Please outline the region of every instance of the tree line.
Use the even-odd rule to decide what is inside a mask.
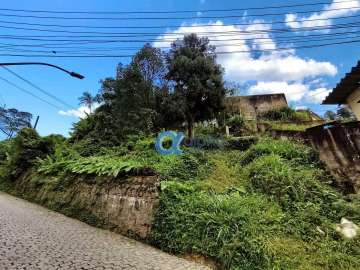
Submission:
[[[116,144],[130,134],[150,133],[169,128],[186,128],[189,137],[193,137],[193,129],[196,122],[217,118],[225,110],[224,101],[226,95],[229,90],[225,85],[223,76],[224,70],[216,61],[215,47],[211,45],[207,37],[199,37],[195,34],[190,34],[179,40],[173,42],[169,51],[165,52],[148,44],[139,50],[128,65],[119,64],[114,78],[106,78],[101,81],[101,89],[98,96],[93,97],[85,92],[80,101],[91,110],[94,102],[100,102],[100,106],[91,114],[74,125],[72,135],[72,140],[80,140],[87,139],[100,144]]]

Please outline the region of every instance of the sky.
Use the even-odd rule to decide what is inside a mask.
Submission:
[[[119,56],[132,55],[134,51],[133,47],[142,47],[146,38],[155,46],[166,47],[170,44],[169,40],[191,32],[214,32],[210,38],[213,45],[217,46],[218,55],[217,60],[224,68],[226,81],[238,83],[242,94],[285,93],[289,104],[295,108],[309,108],[322,115],[325,111],[337,107],[320,105],[321,102],[342,77],[356,65],[359,58],[358,43],[351,43],[303,49],[292,49],[299,46],[355,40],[358,27],[337,27],[341,24],[358,23],[356,16],[360,14],[360,1],[328,0],[307,1],[261,0],[242,1],[228,0],[188,0],[176,1],[144,0],[140,1],[128,0],[78,1],[58,0],[49,1],[41,0],[2,0],[0,7],[0,62],[13,62],[36,61],[51,63],[84,75],[85,79],[79,80],[55,69],[42,66],[17,66],[10,69],[63,102],[55,100],[16,77],[4,69],[0,69],[0,103],[5,104],[7,108],[15,108],[32,113],[34,117],[40,116],[37,129],[41,135],[47,135],[52,133],[68,135],[73,123],[83,117],[85,108],[79,105],[78,97],[85,91],[96,94],[100,88],[100,79],[115,76],[117,63],[127,64],[132,58]],[[101,54],[110,54],[108,58],[43,57],[44,55],[59,56],[62,48],[56,48],[62,41],[48,41],[52,39],[63,39],[70,34],[61,31],[83,31],[120,32],[125,33],[138,32],[144,35],[133,39],[141,39],[141,42],[131,43],[118,42],[84,45],[70,44],[67,55],[82,54],[80,46],[93,49],[106,48]],[[10,11],[5,9],[56,11],[174,11],[185,10],[193,12],[177,14],[132,14],[128,15],[108,14],[89,14],[29,13],[17,11]],[[149,19],[120,20],[90,19],[88,17],[118,17],[116,16],[149,17],[179,17],[165,20]],[[255,9],[267,6],[279,6],[325,2],[321,5],[275,9]],[[80,19],[33,18],[32,14],[39,17],[80,17]],[[327,41],[312,41],[313,35],[326,36]],[[9,54],[34,54],[38,57],[9,56]],[[42,26],[36,26],[30,24],[56,24],[68,27]],[[210,12],[204,10],[237,9],[236,11]],[[60,31],[50,32],[18,28],[31,28]],[[99,27],[90,29],[69,27],[75,25],[86,27]],[[342,32],[353,31],[350,36],[336,34]],[[279,29],[286,29],[286,34],[275,32]],[[313,29],[308,31],[296,31],[296,28]],[[148,26],[159,26],[155,29],[141,28]],[[30,17],[17,17],[13,15],[30,15]],[[20,87],[23,91],[11,85],[7,81]],[[39,50],[35,53],[20,50]],[[84,53],[99,54],[99,52],[88,51]],[[157,33],[150,37],[145,36],[151,33]],[[90,36],[82,39],[95,39]],[[294,39],[301,42],[295,44]],[[225,33],[232,33],[231,37]],[[113,27],[108,29],[100,27]]]

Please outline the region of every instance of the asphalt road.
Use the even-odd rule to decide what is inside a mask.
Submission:
[[[86,224],[39,206],[0,192],[0,270],[15,269],[42,269],[46,270],[59,269],[131,269],[135,270],[140,269],[176,270],[207,269],[206,267],[194,264],[183,259],[169,255],[154,248],[111,232],[92,227]]]

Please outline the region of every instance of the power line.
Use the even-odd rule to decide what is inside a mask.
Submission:
[[[42,19],[70,20],[120,20],[124,21],[131,20],[179,20],[200,19],[198,18],[205,19],[228,19],[243,18],[243,16],[237,15],[212,16],[204,16],[198,17],[200,16],[178,17],[125,17],[127,18],[121,17],[73,17],[51,16],[46,16],[24,15],[8,14],[0,13],[0,16],[7,17],[23,18]],[[276,16],[283,16],[289,13],[266,13],[264,14],[257,14],[247,15],[247,17],[255,17]],[[327,9],[327,11],[353,10],[359,10],[359,7],[352,7],[350,8],[341,8]],[[310,10],[308,11],[296,11],[295,13],[299,14],[316,13],[320,10]]]
[[[141,43],[152,42],[165,43],[177,41],[181,37],[190,33],[182,33],[177,37],[170,39],[166,38],[156,39],[117,39],[103,40],[99,39],[95,40],[89,39],[57,39],[35,38],[31,38],[31,36],[22,37],[11,35],[0,35],[0,39],[6,39],[35,41],[56,42],[70,42],[70,44],[82,44],[86,43],[90,44],[91,43],[95,44],[108,43]],[[331,27],[317,28],[302,28],[301,31],[313,31],[325,30],[334,29],[347,29],[351,28],[358,27],[359,22],[355,22],[358,24],[346,25],[340,25]],[[275,31],[277,33],[282,33],[281,30],[283,29],[272,29],[274,30],[251,32],[253,31],[248,31],[245,33],[240,33],[237,35],[250,35],[270,33]],[[209,38],[209,41],[224,41],[226,42],[243,40],[238,38],[232,39],[213,39]],[[223,35],[218,35],[214,37],[225,36]],[[256,37],[252,37],[252,39],[256,39]],[[226,38],[230,35],[225,35]],[[51,46],[51,43],[46,44]],[[120,36],[116,38],[121,38]]]
[[[313,96],[316,96],[320,94],[322,94],[329,91],[329,89],[325,89],[322,91],[320,91],[316,93],[311,94],[307,95],[311,97]]]
[[[122,33],[103,32],[89,31],[77,31],[57,30],[51,29],[29,28],[24,27],[4,26],[0,26],[0,28],[8,29],[21,30],[32,31],[47,32],[62,33],[85,34],[124,34]],[[102,26],[104,27],[90,26],[66,26],[42,24],[30,23],[1,21],[0,19],[0,23],[12,24],[19,25],[25,25],[53,27],[66,27],[90,29],[92,28],[111,29],[120,29],[127,28],[125,29],[134,28],[130,26],[126,27],[110,27]],[[139,29],[148,29],[171,28],[185,28],[208,27],[213,27],[220,26],[217,24],[204,24],[200,25],[186,26],[181,25],[163,26],[155,26],[133,27]],[[264,22],[242,23],[238,23],[230,24],[233,26],[240,26],[263,25],[267,25],[284,24],[283,19],[282,21]],[[309,19],[297,20],[285,21],[288,23],[296,23],[328,21],[330,19],[326,19]],[[356,18],[360,17],[360,15],[351,15],[347,16],[340,16],[333,19],[343,19]]]
[[[179,35],[179,33],[150,32],[108,32],[86,31],[76,31],[56,30],[50,29],[28,28],[20,27],[4,26],[0,25],[0,28],[19,30],[34,31],[56,33],[83,34],[91,34],[91,36],[55,36],[58,37],[105,37],[116,36],[127,37],[139,35],[143,36],[164,35],[164,34],[169,35]],[[263,30],[256,30],[259,31],[276,31],[274,30],[283,31],[298,31],[304,29],[308,31],[313,29],[317,30],[328,29],[325,27],[333,27],[337,25],[352,25],[354,22],[350,22],[350,23],[320,26],[314,27],[302,27],[294,28],[290,29],[286,28]],[[235,34],[238,33],[250,32],[245,30],[230,30],[228,31],[214,31],[196,32],[196,33],[210,34],[233,33]],[[343,18],[354,17],[360,17],[360,15],[356,15],[352,16],[343,17]],[[315,19],[318,21],[329,20],[327,19]],[[304,22],[302,21],[290,21],[293,22]],[[268,23],[257,23],[263,25]],[[254,25],[250,23],[245,25]],[[46,37],[55,37],[49,35]],[[234,26],[232,24],[228,26]],[[311,21],[316,21],[314,20],[308,20]],[[356,22],[355,23],[359,23],[359,21]],[[284,23],[283,21],[280,23]],[[100,36],[93,36],[98,35]],[[226,27],[226,25],[223,26]]]
[[[149,36],[153,35],[154,36],[162,35],[166,36],[170,34],[176,34],[175,39],[164,39],[160,40],[156,39],[148,40],[87,40],[73,40],[68,38],[77,38],[88,37],[103,38],[107,36],[46,36],[38,36],[34,35],[22,36],[21,37],[13,35],[0,35],[0,38],[3,38],[19,40],[45,41],[49,42],[58,41],[68,42],[69,41],[73,41],[80,42],[78,41],[99,43],[118,42],[167,42],[176,41],[176,36],[184,36],[190,33],[132,33],[132,35],[114,36],[108,36],[114,38],[137,37]],[[216,37],[224,36],[237,35],[249,35],[271,33],[301,32],[319,31],[323,30],[338,29],[345,29],[359,27],[360,25],[360,21],[354,21],[356,22],[341,24],[336,24],[328,26],[316,27],[300,27],[295,29],[281,28],[262,30],[244,30],[234,31],[212,32],[215,33],[227,33],[227,35],[216,35]],[[211,34],[211,32],[197,32],[205,35],[207,34]],[[49,38],[58,38],[64,37],[68,39],[46,39]]]
[[[0,23],[19,25],[37,26],[46,27],[74,28],[93,29],[153,29],[176,28],[180,28],[178,27],[187,28],[212,27],[222,26],[215,23],[211,24],[207,23],[208,24],[184,25],[171,25],[151,26],[145,25],[147,26],[107,26],[75,25],[51,24],[20,22],[8,21],[0,20]],[[276,21],[272,22],[264,22],[242,23],[233,23],[230,25],[236,26],[259,25],[264,25],[283,24],[285,21]],[[325,21],[329,19],[304,19],[302,20],[294,20],[288,21],[289,23],[304,22]],[[350,15],[348,16],[341,16],[335,17],[330,19],[342,19],[358,17],[360,15]],[[285,15],[287,14],[282,14]]]
[[[73,106],[70,105],[64,101],[52,94],[43,89],[31,82],[25,78],[16,73],[9,68],[4,66],[1,67],[3,68],[13,75],[20,79],[21,80],[25,82],[31,86],[44,94],[49,97],[64,105],[65,106],[71,108],[69,109],[73,109]]]
[[[282,51],[286,51],[294,49],[307,49],[321,47],[336,45],[346,44],[359,43],[360,41],[360,40],[353,40],[351,41],[337,42],[321,44],[307,45],[295,47],[287,47],[272,49],[252,50],[230,51],[216,52],[217,55],[230,54],[250,53],[255,52],[259,52]],[[39,55],[17,54],[0,54],[0,56],[15,57],[37,57],[54,58],[58,57],[59,58],[130,58],[134,56],[132,55]]]
[[[72,54],[91,54],[91,52],[117,51],[136,51],[141,49],[141,47],[121,47],[115,48],[91,49],[78,48],[75,50],[56,50],[52,48],[47,50],[18,49],[10,47],[9,46],[4,48],[0,46],[0,51],[7,52],[17,52],[40,53],[44,53],[59,54],[63,53]],[[295,39],[290,38],[286,40],[280,41],[276,41],[276,45],[287,44],[297,44],[321,41],[334,41],[350,39],[356,38],[360,38],[360,32],[352,32],[352,36],[348,36],[334,37],[331,34],[330,37],[310,38],[305,39],[293,38]],[[215,44],[216,48],[225,47],[230,47],[243,46],[247,43],[230,43],[228,44]],[[275,44],[275,40],[269,39],[271,41],[260,42],[256,42],[256,45],[260,45]],[[169,49],[169,46],[163,46],[162,49]],[[358,36],[353,34],[358,33]]]
[[[0,43],[0,48],[17,47],[35,47],[48,48],[52,50],[56,48],[65,49],[74,49],[78,51],[81,50],[87,49],[87,47],[78,47],[68,46],[76,43],[67,43],[53,44],[55,43],[47,44],[18,44],[4,43]],[[243,41],[247,41],[256,39],[257,40],[268,40],[278,42],[283,40],[288,41],[298,40],[299,39],[304,40],[304,36],[295,36],[280,36],[272,37],[240,38],[236,40]],[[340,36],[352,34],[358,34],[359,30],[355,31],[348,31],[336,32],[321,34],[307,34],[306,40],[310,40],[315,37]],[[142,47],[121,47],[119,49],[134,50],[138,50]],[[106,50],[118,50],[119,47],[102,47]],[[88,50],[104,50],[100,47],[89,47]],[[166,46],[157,46],[157,48],[165,49],[170,47]],[[89,43],[84,42],[79,44],[85,45]],[[217,48],[222,45],[216,44]],[[227,46],[230,44],[223,44]]]
[[[58,107],[60,106],[55,105],[40,97],[25,89],[19,86],[4,78],[0,76],[0,80],[1,80],[7,83],[17,89],[37,99],[57,109],[61,110],[62,108]]]
[[[211,12],[228,12],[237,11],[258,10],[262,10],[284,8],[289,8],[311,6],[330,4],[327,2],[318,2],[316,3],[307,3],[291,5],[280,5],[261,7],[234,8],[230,9],[213,9],[191,10],[167,11],[64,11],[42,10],[16,9],[0,8],[0,10],[5,11],[19,12],[38,13],[43,13],[64,14],[158,14],[156,13],[165,14],[191,13],[202,12],[202,13]],[[357,0],[345,0],[343,1],[335,1],[331,3],[338,3],[357,2]]]

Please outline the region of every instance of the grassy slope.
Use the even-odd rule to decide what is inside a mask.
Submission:
[[[360,240],[345,241],[335,233],[335,225],[344,215],[358,224],[360,220],[360,207],[344,201],[344,197],[326,184],[330,179],[316,162],[316,158],[308,148],[288,142],[265,139],[245,152],[233,151],[221,151],[206,154],[205,162],[200,163],[196,174],[181,182],[168,180],[161,185],[163,189],[160,208],[157,215],[152,242],[167,251],[180,254],[195,253],[214,258],[226,269],[360,269]]]
[[[154,151],[153,138],[132,142],[124,148],[106,149],[98,157],[84,158],[61,145],[51,158],[45,159],[32,169],[47,175],[50,182],[41,184],[66,190],[69,179],[84,179],[80,175],[117,175],[136,168],[151,167],[158,171],[163,178],[160,206],[156,216],[153,233],[148,241],[166,251],[178,254],[198,254],[215,259],[223,269],[360,269],[360,240],[345,241],[335,233],[335,226],[342,216],[360,224],[360,202],[346,202],[344,197],[326,183],[332,180],[321,168],[312,152],[307,147],[289,142],[264,139],[246,151],[228,150],[201,150],[187,149],[185,154],[180,156],[160,156]],[[64,173],[73,177],[64,177]]]

